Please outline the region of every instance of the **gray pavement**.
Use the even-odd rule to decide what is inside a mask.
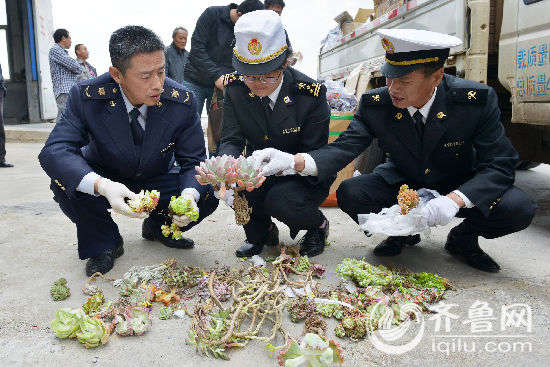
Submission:
[[[158,305],[153,313],[153,328],[141,337],[114,337],[103,347],[86,350],[77,341],[56,339],[47,326],[58,308],[65,307],[79,307],[87,298],[80,290],[85,283],[84,262],[77,258],[75,228],[52,199],[48,179],[35,159],[42,145],[37,143],[7,143],[8,161],[15,164],[16,168],[0,170],[0,366],[249,366],[276,366],[276,360],[261,343],[252,343],[246,349],[230,352],[231,362],[220,361],[198,356],[192,347],[185,345],[189,319],[158,320]],[[454,304],[449,312],[457,318],[449,318],[449,330],[445,330],[446,317],[441,317],[439,326],[435,315],[425,315],[424,321],[413,325],[405,336],[392,345],[400,345],[420,335],[419,344],[406,354],[394,355],[378,350],[369,339],[357,342],[342,341],[346,358],[345,366],[514,366],[518,365],[537,366],[550,364],[550,353],[547,346],[550,342],[550,267],[550,166],[544,165],[530,171],[517,173],[517,184],[536,199],[540,208],[532,225],[522,232],[491,241],[480,239],[481,246],[501,264],[503,270],[497,274],[486,274],[469,268],[448,255],[442,249],[450,226],[436,229],[418,246],[406,250],[399,256],[391,259],[391,264],[400,264],[412,271],[435,272],[450,279],[457,289],[448,293],[445,304]],[[109,276],[120,277],[130,266],[156,264],[172,256],[182,263],[209,268],[215,261],[232,266],[239,263],[233,254],[237,245],[244,240],[243,230],[234,224],[232,211],[222,204],[214,214],[187,234],[197,242],[193,250],[175,250],[141,239],[141,222],[127,218],[115,217],[125,241],[125,255],[119,259]],[[388,262],[372,256],[371,250],[381,240],[381,236],[365,237],[348,217],[338,209],[323,209],[331,223],[330,247],[314,260],[328,266],[323,282],[338,284],[338,278],[333,274],[339,261],[345,257],[363,257],[375,264]],[[524,325],[501,325],[502,306],[525,304],[523,316],[532,315],[532,321],[526,320]],[[66,301],[54,302],[49,297],[50,283],[62,276],[67,279],[72,295]],[[299,336],[303,325],[292,325],[288,319],[285,325],[292,335]],[[280,224],[282,242],[291,244],[287,228]],[[108,298],[117,293],[106,283],[103,287]],[[475,313],[480,302],[487,302],[484,314]],[[484,325],[492,330],[471,330]],[[516,313],[516,321],[526,319]],[[480,323],[476,316],[482,316],[484,322]]]

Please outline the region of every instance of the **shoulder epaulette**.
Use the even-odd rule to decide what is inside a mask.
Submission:
[[[322,90],[327,88],[322,84],[317,82],[310,83],[312,82],[297,81],[299,82],[296,82],[295,86],[297,93],[301,94],[308,95],[315,97],[319,97],[320,94]]]
[[[165,89],[161,96],[161,98],[165,99],[184,104],[191,104],[192,100],[192,93],[186,90],[166,85],[165,84]]]
[[[228,73],[223,76],[223,83],[224,87],[227,86],[231,85],[235,83],[242,83],[241,79],[239,74],[235,73]]]
[[[362,95],[361,102],[362,104],[373,105],[378,105],[387,104],[392,101],[387,90],[388,89],[377,89],[366,92]]]
[[[120,94],[119,86],[117,84],[110,83],[106,84],[88,85],[85,84],[81,86],[81,93],[84,99],[112,99],[116,97]]]
[[[450,92],[453,101],[459,103],[482,104],[486,104],[488,95],[488,89],[468,88],[452,88]]]

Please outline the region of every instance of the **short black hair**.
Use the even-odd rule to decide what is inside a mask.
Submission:
[[[56,29],[53,35],[54,41],[55,43],[59,43],[62,39],[64,37],[69,37],[69,32],[65,29]]]
[[[419,69],[426,77],[432,74],[441,68],[445,66],[446,59],[444,59],[437,62],[434,62],[423,64]]]
[[[153,31],[141,26],[126,26],[117,30],[111,35],[109,43],[109,51],[112,65],[118,69],[123,75],[128,67],[132,56],[142,53],[149,53],[157,51],[164,51],[165,48],[163,43],[157,35]]]
[[[80,47],[84,45],[82,44],[77,44],[76,46],[75,44],[74,50],[75,54],[76,54]]]
[[[244,14],[254,11],[259,10],[263,10],[265,9],[264,5],[261,1],[257,0],[244,0],[237,8],[237,12]]]
[[[286,7],[285,6],[285,4],[283,0],[265,0],[265,9],[267,9],[271,6],[279,6],[282,8]]]

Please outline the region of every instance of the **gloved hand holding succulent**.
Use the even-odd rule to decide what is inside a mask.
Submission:
[[[216,197],[224,201],[230,206],[232,206],[235,212],[236,223],[239,225],[247,224],[250,219],[251,208],[248,206],[248,202],[244,196],[239,194],[239,192],[245,190],[249,192],[261,186],[266,179],[261,172],[259,167],[256,168],[254,158],[241,156],[236,159],[232,156],[224,155],[223,156],[210,158],[200,164],[200,166],[195,167],[197,172],[196,179],[202,185],[213,185]],[[233,202],[226,197],[233,194]]]
[[[131,200],[126,201],[128,205],[135,213],[149,213],[153,211],[156,207],[158,203],[160,197],[160,193],[156,190],[151,191],[147,190],[146,191],[142,190],[139,194]]]
[[[171,234],[173,239],[177,240],[181,239],[181,227],[184,227],[188,225],[193,221],[197,221],[199,217],[199,209],[192,194],[184,193],[183,195],[178,197],[172,196],[168,208],[169,214],[172,219],[171,225],[164,225],[161,227],[163,235],[167,237]]]

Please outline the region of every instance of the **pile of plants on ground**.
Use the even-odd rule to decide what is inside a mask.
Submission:
[[[370,264],[364,260],[346,258],[336,267],[336,273],[344,279],[337,287],[323,284],[325,266],[311,261],[306,255],[302,257],[292,248],[282,246],[280,256],[267,262],[256,256],[254,262],[244,261],[234,268],[221,266],[205,269],[184,265],[171,258],[160,264],[130,268],[121,279],[109,279],[98,273],[91,277],[81,291],[90,297],[82,306],[59,309],[50,325],[52,330],[58,338],[75,338],[87,348],[99,347],[115,335],[125,337],[142,335],[153,327],[151,310],[158,307],[159,322],[168,322],[174,318],[190,318],[191,322],[186,343],[200,354],[228,360],[233,350],[246,348],[250,343],[263,343],[281,366],[327,366],[343,363],[343,352],[335,338],[362,339],[379,325],[381,319],[390,320],[394,326],[404,320],[407,312],[402,309],[402,305],[414,303],[426,310],[428,304],[440,301],[451,286],[445,278],[430,273],[413,273]],[[65,279],[59,279],[52,286],[52,298],[59,301],[70,294]],[[291,336],[285,326],[289,319],[295,323],[303,322],[303,334]],[[120,293],[116,300],[107,300],[100,286],[115,286]],[[336,328],[328,330],[327,321],[332,318],[337,320]]]

